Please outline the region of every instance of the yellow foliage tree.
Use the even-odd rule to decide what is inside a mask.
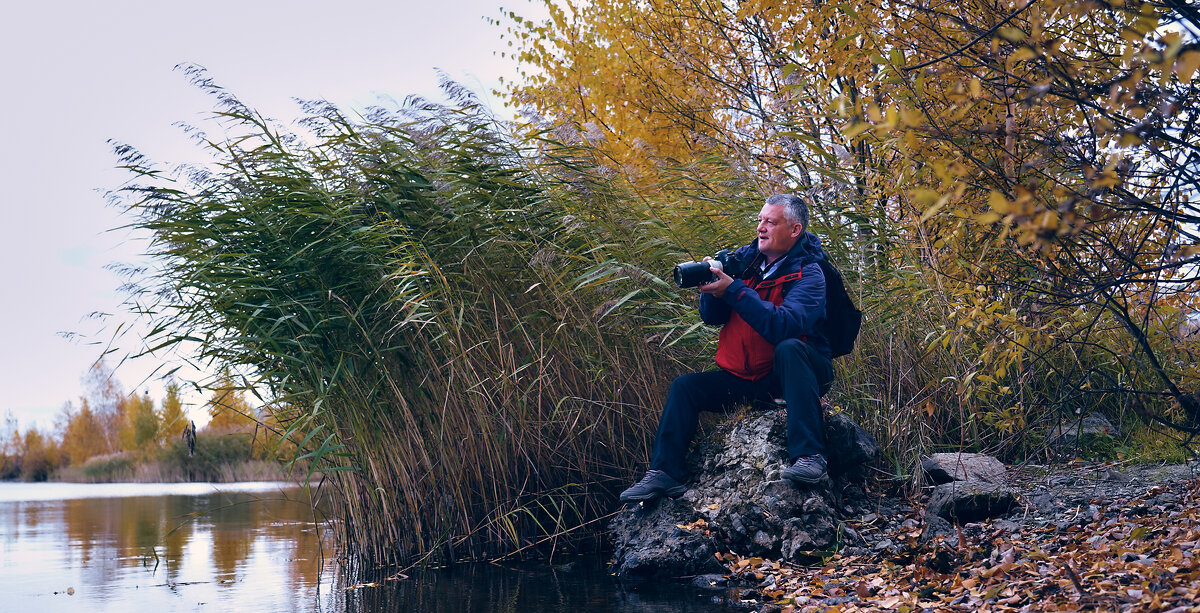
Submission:
[[[258,424],[256,413],[246,400],[241,388],[236,386],[232,378],[228,374],[224,374],[219,377],[208,402],[208,411],[212,418],[206,428],[213,431],[224,432],[241,432],[254,430]]]
[[[84,398],[77,412],[70,403],[64,405],[60,418],[62,430],[61,445],[66,460],[73,465],[80,465],[92,457],[111,452],[103,432],[103,425],[92,410],[88,401]]]
[[[928,330],[929,347],[960,357],[940,379],[954,382],[945,399],[973,398],[1004,411],[1052,395],[1057,406],[1080,409],[1117,395],[1158,403],[1160,420],[1179,409],[1184,430],[1200,428],[1200,379],[1179,332],[1200,309],[1200,241],[1196,159],[1200,159],[1200,13],[1183,1],[1082,2],[1075,0],[971,0],[946,7],[861,0],[842,3],[686,0],[608,0],[547,2],[550,18],[541,24],[515,18],[508,33],[527,72],[508,92],[535,118],[533,127],[590,147],[652,199],[685,167],[717,159],[723,167],[742,170],[759,191],[795,190],[817,195],[814,223],[839,238],[852,237],[865,290],[882,297],[876,322],[932,311],[945,320],[940,329]],[[915,381],[903,402],[925,404],[937,381]],[[718,193],[710,201],[675,199],[671,206],[721,210]],[[996,418],[1001,429],[1022,425],[1020,416]]]
[[[158,447],[160,418],[155,410],[153,401],[147,392],[142,395],[132,394],[121,404],[121,424],[119,434],[122,449],[135,452],[146,452]]]
[[[160,444],[167,444],[179,438],[187,427],[190,421],[184,409],[180,395],[180,385],[172,380],[165,388],[166,394],[162,402],[161,411]]]

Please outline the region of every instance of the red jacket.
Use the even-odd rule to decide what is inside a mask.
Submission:
[[[775,345],[769,342],[749,325],[735,310],[719,333],[718,348],[715,359],[718,366],[744,379],[753,380],[761,379],[771,372]],[[802,272],[798,271],[778,278],[762,281],[753,279],[746,283],[747,287],[756,291],[760,298],[776,307],[782,306],[784,294],[784,284],[802,279]],[[806,335],[801,335],[801,340],[807,340]]]
[[[742,378],[753,381],[761,379],[772,371],[775,345],[790,338],[803,340],[828,359],[831,354],[828,343],[821,331],[821,323],[825,317],[825,279],[816,258],[826,257],[815,234],[806,234],[775,268],[774,274],[764,281],[756,276],[746,281],[736,279],[719,299],[707,294],[701,294],[700,313],[703,321],[711,325],[724,325],[719,336],[716,360],[718,366]],[[758,255],[756,242],[741,248],[736,253],[746,261],[755,261]]]

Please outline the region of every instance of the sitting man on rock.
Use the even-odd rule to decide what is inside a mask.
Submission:
[[[655,439],[650,468],[640,481],[621,493],[620,500],[626,503],[652,500],[662,496],[679,497],[686,491],[686,454],[702,411],[726,411],[740,404],[768,404],[781,396],[786,402],[789,464],[782,476],[796,484],[813,485],[825,477],[827,468],[820,398],[828,390],[833,378],[830,346],[822,331],[826,310],[825,279],[818,261],[826,257],[816,236],[806,231],[809,217],[806,202],[794,195],[776,194],[767,199],[758,216],[757,240],[737,250],[736,255],[749,265],[743,279],[734,279],[714,267],[714,280],[700,286],[699,315],[706,324],[721,325],[715,362],[720,369],[680,376],[671,385]]]

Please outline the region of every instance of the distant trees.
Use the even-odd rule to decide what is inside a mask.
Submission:
[[[207,406],[211,419],[206,428],[215,431],[229,432],[253,430],[259,424],[255,411],[246,400],[240,387],[235,384],[232,377],[229,373],[222,373],[213,387]]]
[[[119,432],[120,446],[122,450],[143,454],[153,450],[159,446],[160,440],[159,432],[160,424],[160,415],[155,409],[153,401],[147,392],[140,396],[135,393],[125,398],[121,406],[120,414],[121,418]]]
[[[180,388],[178,382],[172,381],[166,387],[161,409],[161,416],[159,426],[159,444],[163,445],[179,439],[191,421],[184,410],[180,394]]]
[[[47,432],[33,427],[21,433],[14,418],[10,416],[0,434],[0,479],[46,480],[58,469],[69,466],[82,467],[94,458],[122,454],[124,464],[153,461],[161,457],[177,458],[175,447],[184,445],[180,436],[191,421],[184,407],[179,383],[172,381],[168,383],[159,408],[148,392],[127,394],[104,361],[93,365],[84,376],[85,395],[78,399],[78,404],[68,401],[59,413],[54,430]],[[228,374],[224,374],[214,383],[208,406],[212,420],[205,430],[216,436],[253,430],[257,424],[254,410]],[[254,441],[248,438],[239,444],[247,448],[243,460],[251,460]],[[239,454],[227,454],[220,461],[230,461]],[[272,445],[271,440],[264,438],[260,448]],[[202,476],[212,477],[211,467],[207,467]],[[252,457],[266,457],[261,452]]]
[[[108,437],[103,434],[104,424],[93,412],[87,399],[82,399],[80,408],[75,411],[69,401],[64,407],[60,418],[62,447],[69,464],[81,464],[92,457],[109,453],[113,450],[107,445]]]

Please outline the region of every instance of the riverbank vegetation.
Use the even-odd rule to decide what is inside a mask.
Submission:
[[[185,412],[178,383],[170,383],[158,408],[148,393],[125,392],[104,362],[97,362],[84,377],[86,392],[77,405],[66,402],[53,429],[47,432],[34,427],[21,431],[11,418],[0,441],[0,479],[19,479],[27,481],[114,482],[224,482],[262,480],[295,480],[299,475],[287,465],[295,457],[294,448],[285,443],[270,427],[270,420],[249,406],[244,394],[227,375],[217,380],[206,404],[211,420],[199,431]]]
[[[887,479],[906,484],[924,453],[950,449],[984,450],[1012,460],[1046,456],[1045,433],[1061,420],[1099,411],[1132,433],[1112,450],[1135,456],[1168,444],[1188,446],[1200,426],[1198,193],[1200,16],[1181,2],[971,2],[947,12],[920,5],[601,1],[551,6],[546,24],[510,16],[508,33],[527,76],[507,92],[524,113],[517,123],[498,121],[468,93],[448,83],[449,105],[417,101],[352,117],[324,102],[307,103],[299,120],[287,126],[264,119],[193,67],[184,71],[217,101],[218,135],[192,128],[211,163],[177,168],[159,164],[124,144],[116,152],[137,181],[115,195],[136,225],[151,233],[158,268],[131,279],[131,306],[155,323],[147,347],[188,349],[199,360],[253,373],[244,386],[272,393],[270,419],[334,488],[344,539],[358,555],[393,563],[493,556],[598,528],[621,489],[644,468],[663,395],[672,375],[709,365],[715,334],[700,324],[691,297],[662,279],[675,263],[749,241],[761,198],[775,191],[802,192],[812,201],[812,223],[868,314],[856,351],[837,363],[838,381],[829,399],[880,438]]]

